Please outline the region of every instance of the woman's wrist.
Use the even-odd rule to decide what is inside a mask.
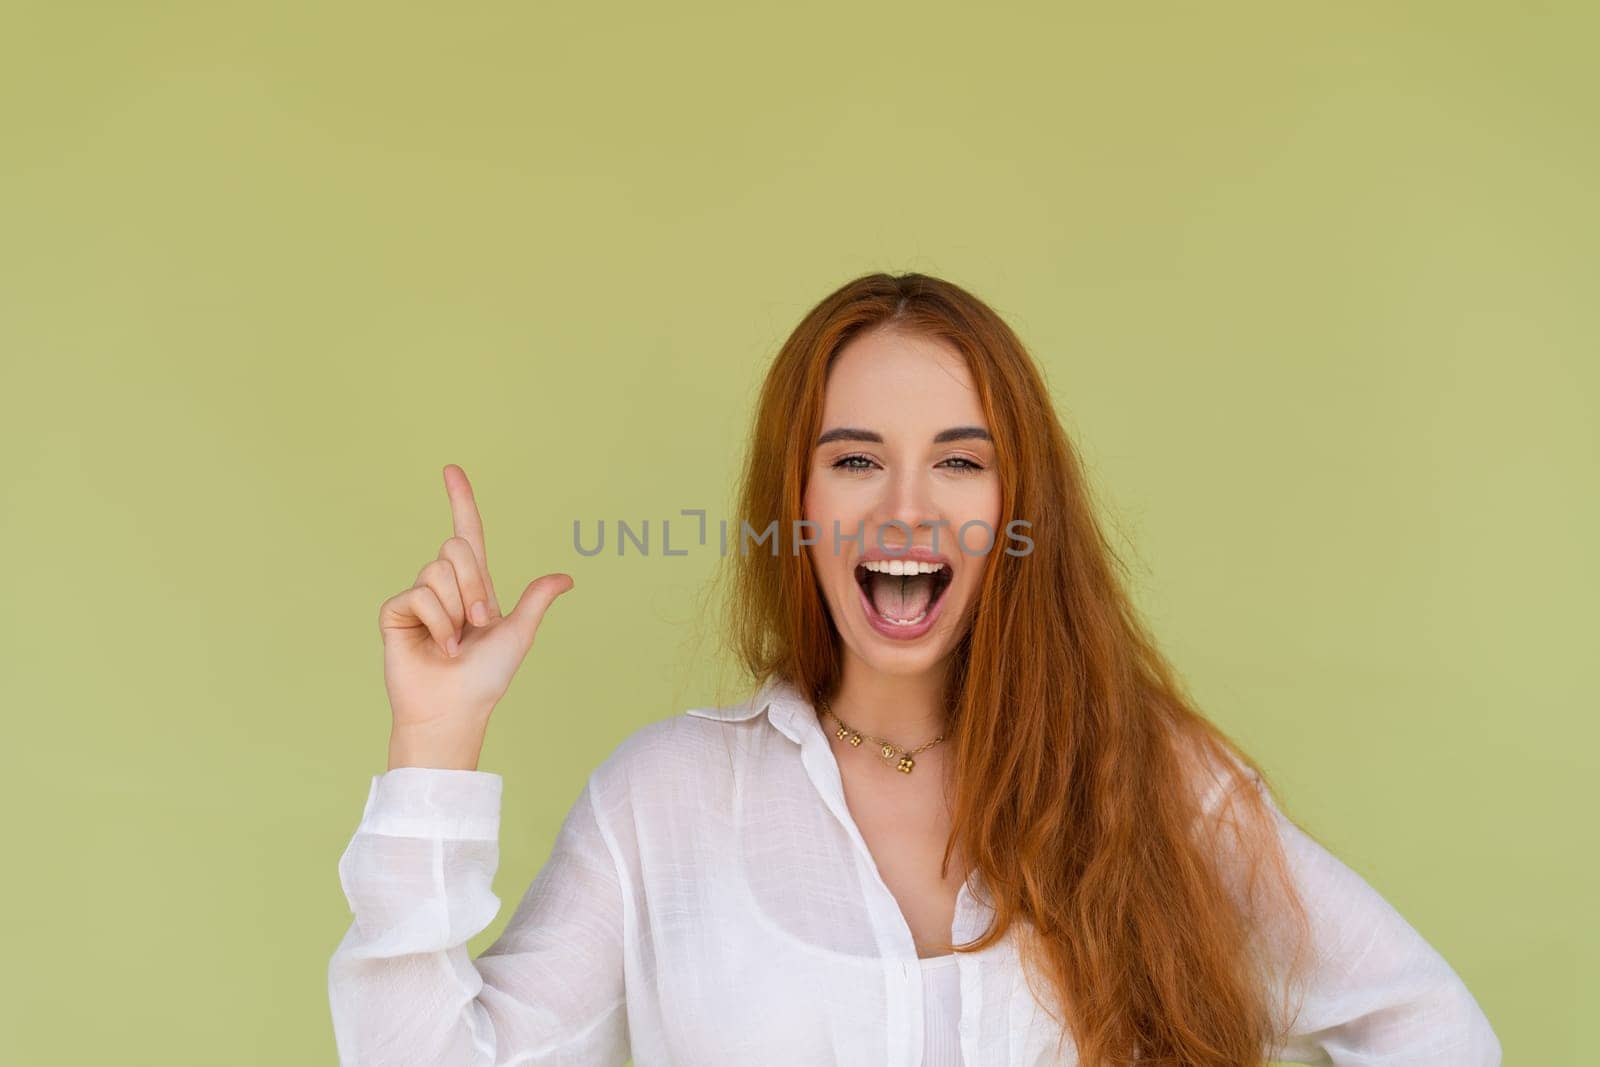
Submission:
[[[446,769],[477,770],[484,738],[483,732],[470,730],[439,731],[420,726],[392,727],[388,748],[388,769],[392,770],[398,767],[416,767]]]

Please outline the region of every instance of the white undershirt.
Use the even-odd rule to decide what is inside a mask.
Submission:
[[[962,1063],[959,1036],[960,1004],[960,976],[956,955],[954,953],[920,959],[924,991],[924,1040],[923,1067],[959,1067]]]

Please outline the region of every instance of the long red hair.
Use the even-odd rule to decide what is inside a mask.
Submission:
[[[781,551],[729,552],[724,621],[732,655],[757,686],[778,678],[817,702],[837,692],[842,652],[807,553],[792,550],[829,370],[840,349],[861,332],[887,326],[944,340],[965,356],[993,435],[1002,486],[1001,525],[1023,518],[1034,547],[1026,556],[991,551],[971,624],[955,649],[945,700],[953,774],[954,827],[945,854],[946,868],[958,847],[981,875],[996,918],[986,934],[953,950],[980,951],[1013,931],[1034,992],[1073,1040],[1083,1067],[1131,1063],[1215,1067],[1260,1064],[1286,1030],[1305,948],[1305,913],[1283,861],[1262,769],[1199,712],[1139,618],[1120,580],[1126,569],[1098,524],[1080,462],[1056,416],[1044,382],[1022,343],[994,311],[960,287],[928,275],[875,273],[854,279],[807,313],[776,356],[761,390],[735,516],[758,533],[776,521]]]

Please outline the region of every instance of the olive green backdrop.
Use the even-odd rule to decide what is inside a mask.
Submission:
[[[571,522],[660,520],[696,506],[725,517],[760,373],[798,317],[831,288],[868,269],[937,272],[989,299],[1037,354],[1133,566],[1138,599],[1204,706],[1275,774],[1287,807],[1380,890],[1464,975],[1517,1065],[1579,1063],[1579,1005],[1596,1003],[1595,687],[1597,107],[1593,16],[1576,4],[699,5],[10,4],[0,34],[0,319],[7,941],[0,1057],[10,1063],[275,1064],[333,1062],[325,964],[349,920],[335,865],[385,757],[387,717],[375,615],[451,534],[440,467],[458,461],[477,484],[501,595],[550,570],[575,576],[494,722],[482,766],[507,776],[499,918],[472,950],[498,934],[589,770],[633,729],[709,698],[714,662],[698,598],[717,554],[580,557]]]

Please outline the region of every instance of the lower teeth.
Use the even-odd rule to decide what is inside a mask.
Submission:
[[[914,619],[906,620],[902,620],[880,615],[885,621],[892,625],[899,626],[909,626],[914,625],[927,617],[927,611],[925,610]]]

